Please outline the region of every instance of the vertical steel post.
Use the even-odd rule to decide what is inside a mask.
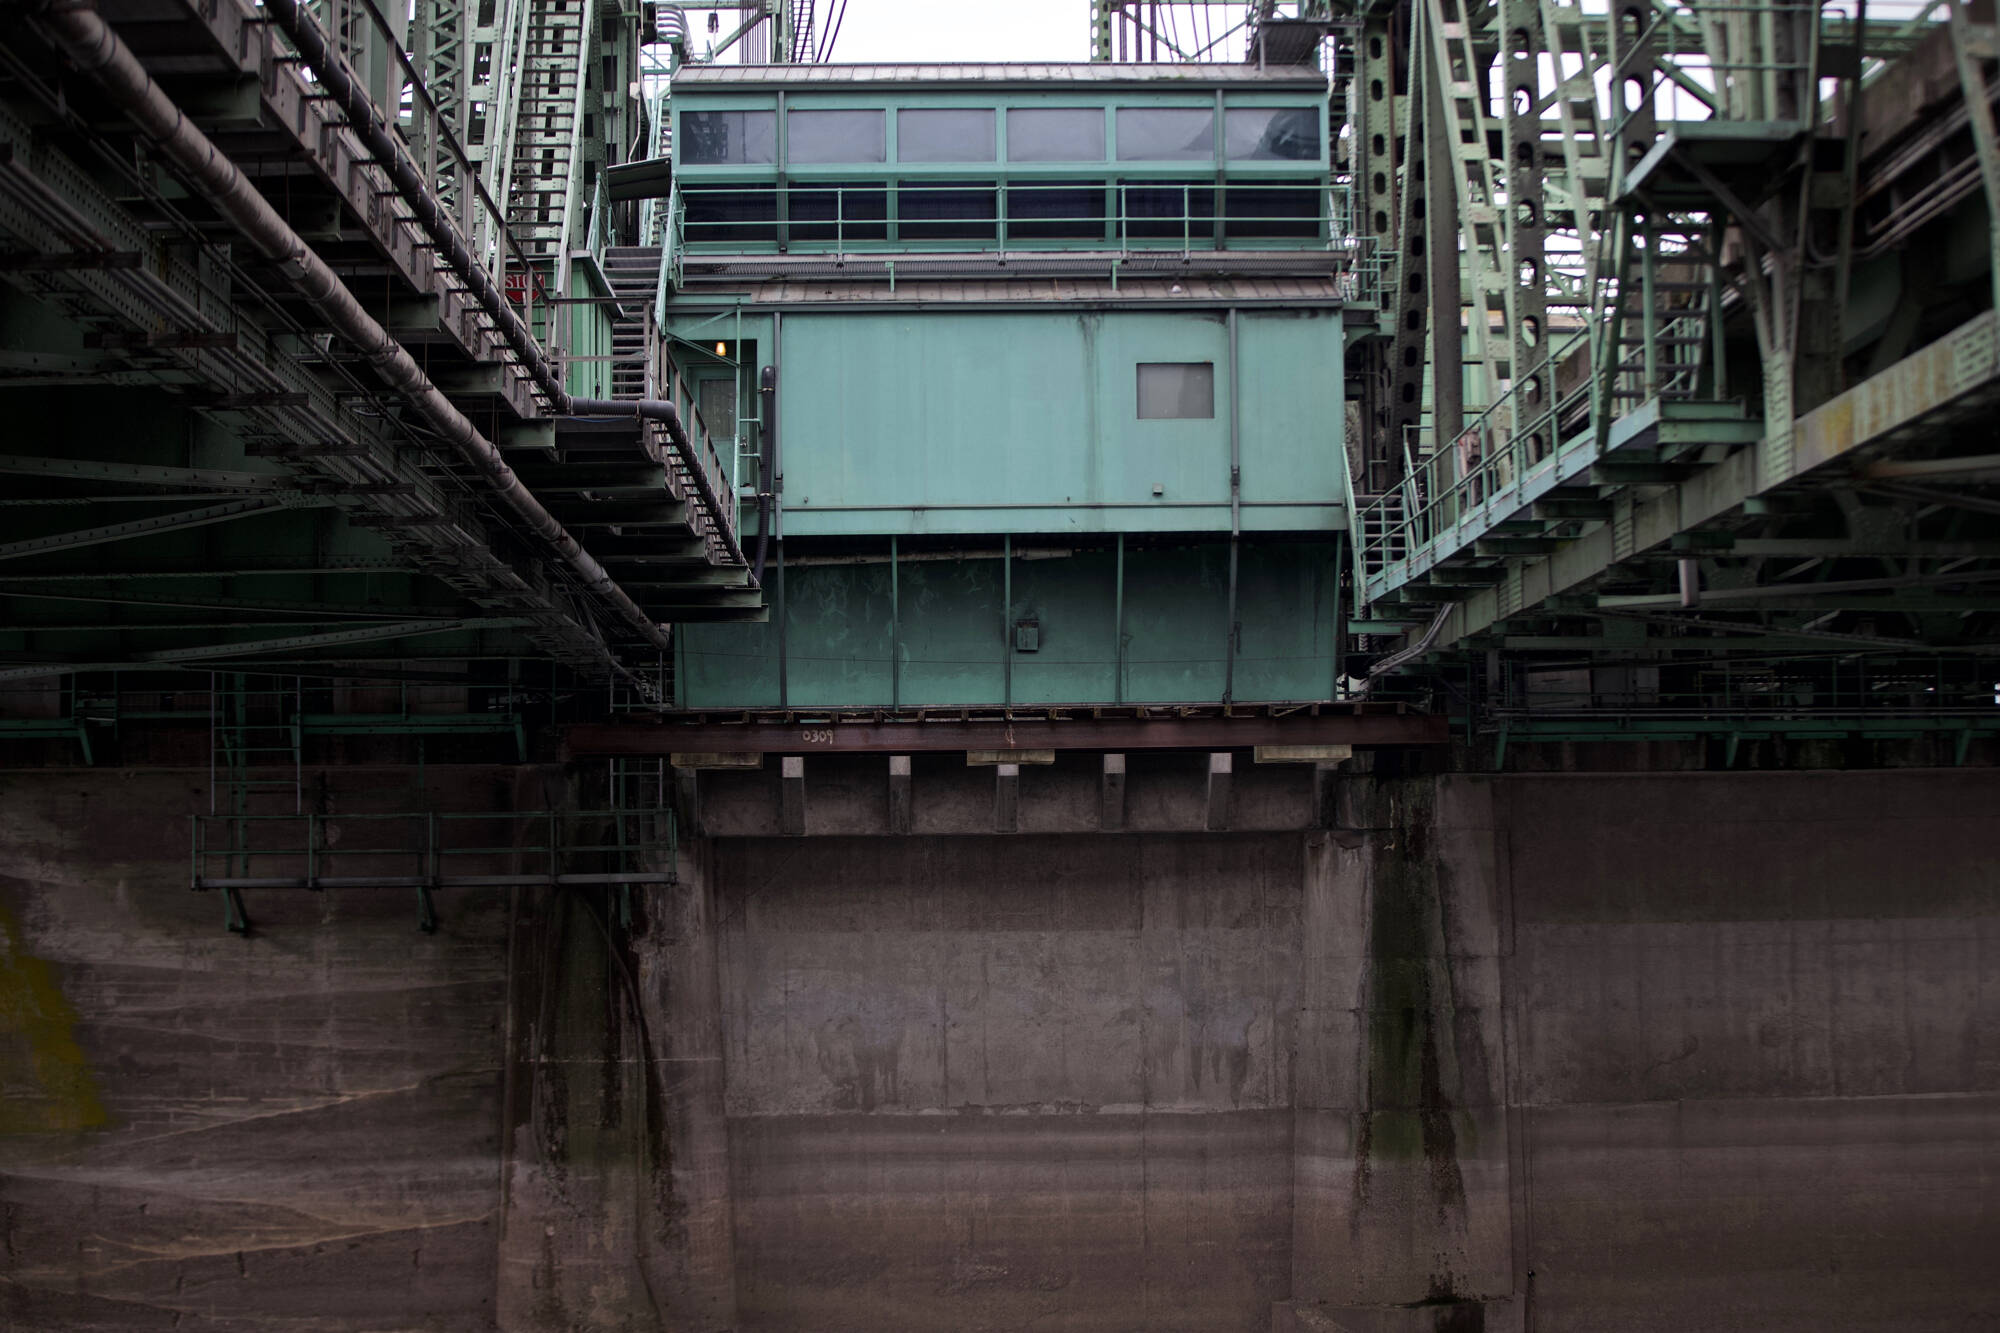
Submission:
[[[1660,362],[1658,341],[1662,331],[1659,324],[1656,284],[1661,233],[1656,219],[1648,215],[1641,232],[1645,248],[1640,256],[1640,306],[1643,370],[1643,392],[1647,400],[1661,393]]]
[[[1346,533],[1337,530],[1333,535],[1333,551],[1331,565],[1333,611],[1332,678],[1328,697],[1333,700],[1342,697],[1342,682],[1345,676],[1344,664],[1347,632],[1346,613],[1341,594],[1341,572],[1344,567],[1343,562],[1342,547],[1346,540]]]
[[[1003,594],[1001,643],[1003,671],[1003,704],[1011,705],[1012,668],[1013,650],[1012,635],[1011,556],[1011,534],[1004,534],[1003,539]]]
[[[217,813],[216,788],[217,769],[216,760],[217,747],[219,743],[217,710],[219,702],[216,684],[216,672],[210,671],[209,676],[210,753],[210,780],[209,789],[211,814]]]
[[[774,617],[777,626],[778,676],[779,703],[781,707],[788,704],[788,606],[786,594],[786,560],[782,540],[775,543],[776,571],[777,575]]]
[[[1968,16],[1969,0],[1946,0],[1953,51],[1968,113],[1991,225],[1989,229],[1990,263],[1995,309],[2000,312],[2000,143],[1982,68],[1982,56],[1975,51],[1975,39],[1980,39],[1979,51],[1992,52],[1998,30],[1992,22],[1975,26]]]
[[[1239,630],[1238,613],[1238,586],[1240,535],[1240,485],[1241,457],[1239,391],[1239,322],[1237,309],[1231,308],[1226,314],[1228,421],[1230,532],[1225,630],[1225,671],[1223,703],[1234,702],[1234,672]]]
[[[1123,703],[1125,688],[1125,657],[1126,645],[1124,603],[1125,581],[1125,533],[1119,532],[1116,537],[1114,606],[1114,703]]]
[[[899,578],[899,538],[892,534],[890,541],[891,643],[891,707],[900,707],[900,601]]]

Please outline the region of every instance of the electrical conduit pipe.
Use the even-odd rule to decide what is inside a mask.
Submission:
[[[41,9],[38,21],[62,51],[109,96],[261,254],[280,267],[321,317],[360,354],[383,381],[410,402],[453,451],[481,475],[494,495],[521,521],[528,533],[548,546],[594,593],[607,600],[649,645],[665,650],[670,642],[665,628],[650,618],[541,504],[505,463],[497,449],[443,395],[396,340],[364,310],[340,279],[287,224],[224,154],[184,116],[95,9],[83,0],[57,0]],[[665,407],[677,445],[686,439],[671,404],[648,404],[657,419]],[[605,404],[622,414],[638,412],[640,404]]]
[[[386,173],[447,266],[487,313],[557,414],[568,416],[633,416],[661,422],[690,464],[690,473],[700,496],[719,523],[725,512],[674,403],[658,400],[574,399],[526,324],[470,250],[469,245],[367,93],[331,45],[323,29],[298,0],[265,0],[265,9],[290,40],[322,88],[347,117],[351,129]],[[744,554],[726,529],[719,534],[730,557],[741,564]]]

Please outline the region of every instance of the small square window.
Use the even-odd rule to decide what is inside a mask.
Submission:
[[[1212,419],[1214,415],[1214,367],[1212,362],[1192,363],[1140,363],[1137,368],[1137,408],[1139,419]]]

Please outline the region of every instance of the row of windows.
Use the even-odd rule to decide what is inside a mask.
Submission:
[[[791,242],[850,242],[889,241],[893,203],[896,239],[904,241],[993,241],[1004,218],[1009,241],[1135,239],[1208,241],[1219,227],[1228,239],[1315,239],[1321,234],[1323,190],[1315,182],[1286,180],[1216,189],[1212,181],[1157,181],[1024,184],[953,180],[889,186],[881,182],[830,182],[791,186],[784,191],[786,235]],[[779,240],[779,191],[772,187],[683,186],[685,237],[690,244],[728,247],[770,244]]]
[[[897,162],[968,164],[998,161],[997,114],[993,108],[906,108],[895,111]],[[887,111],[880,109],[791,109],[786,112],[788,164],[868,164],[888,161]],[[1106,161],[1106,122],[1102,107],[1074,108],[1008,108],[1005,113],[1005,161],[1021,163]],[[1218,122],[1213,107],[1179,108],[1117,108],[1115,114],[1116,161],[1215,161]],[[777,160],[777,112],[765,110],[681,111],[678,132],[678,156],[685,165],[774,165]],[[1225,108],[1221,120],[1222,156],[1229,161],[1318,161],[1321,151],[1318,109],[1310,107]]]

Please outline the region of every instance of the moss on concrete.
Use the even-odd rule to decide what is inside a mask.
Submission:
[[[62,992],[50,963],[27,952],[20,927],[12,914],[0,905],[0,1134],[76,1132],[108,1123],[96,1077],[74,1033],[76,1012]]]

